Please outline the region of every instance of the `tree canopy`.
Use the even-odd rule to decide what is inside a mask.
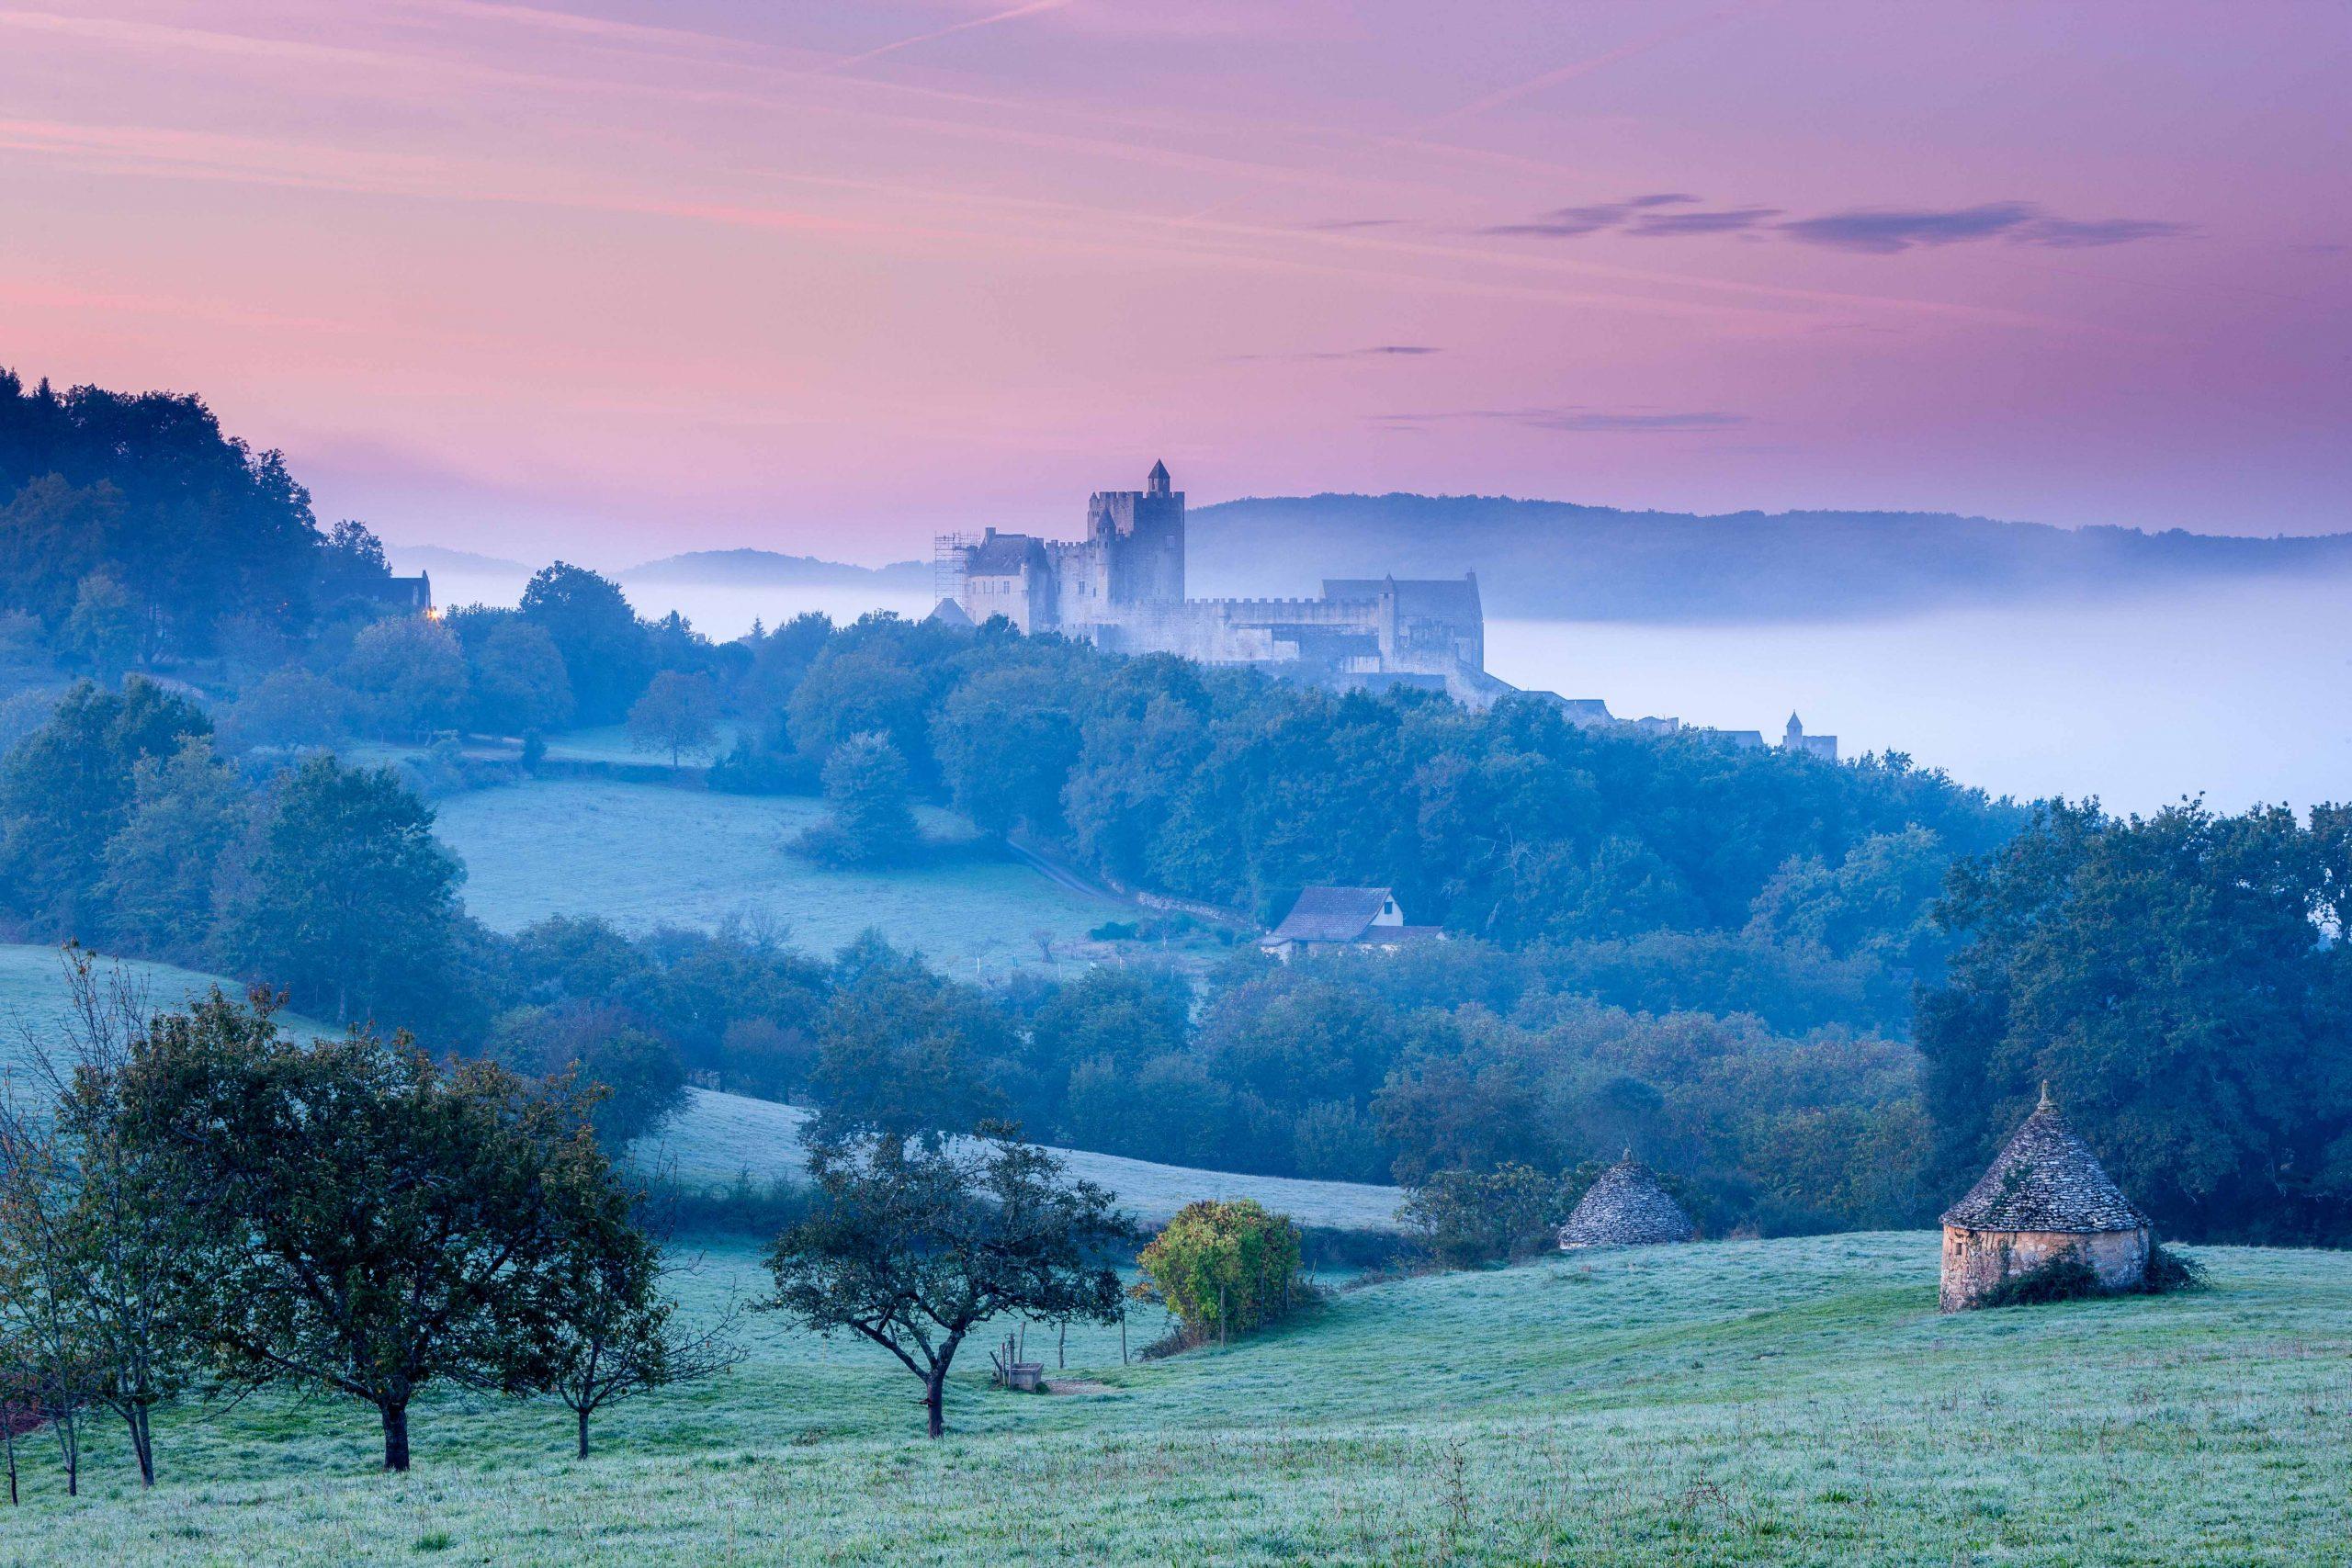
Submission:
[[[1947,987],[1923,996],[1917,1030],[1943,1186],[1957,1194],[2032,1107],[2044,1079],[2117,1182],[2167,1231],[2183,1235],[2342,1243],[2352,1235],[2352,947],[2346,946],[2347,809],[2323,806],[2304,825],[2282,807],[2224,817],[2193,802],[2144,818],[2113,818],[2095,806],[2050,805],[2001,852],[1958,867],[1939,915],[1961,945]]]
[[[60,626],[93,574],[104,574],[123,594],[138,656],[144,658],[168,644],[185,650],[209,650],[218,624],[232,615],[298,626],[311,612],[314,567],[322,541],[307,495],[275,450],[257,453],[225,434],[199,398],[160,392],[124,394],[85,385],[60,394],[44,383],[28,391],[12,372],[0,370],[0,600]]]
[[[160,1016],[138,1044],[120,1079],[122,1136],[170,1167],[203,1247],[184,1275],[187,1315],[225,1376],[255,1384],[284,1382],[347,1394],[379,1413],[387,1470],[409,1468],[409,1409],[419,1393],[439,1381],[513,1393],[553,1388],[582,1255],[635,1254],[628,1200],[586,1128],[585,1105],[481,1063],[444,1069],[405,1040],[362,1033],[301,1044],[280,1036],[266,998],[238,1004],[215,992],[185,1012]]]

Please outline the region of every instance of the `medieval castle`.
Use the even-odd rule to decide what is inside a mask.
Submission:
[[[1174,489],[1164,463],[1155,462],[1141,491],[1099,491],[1090,498],[1086,536],[1072,542],[997,531],[935,538],[936,616],[976,626],[1000,615],[1023,633],[1058,633],[1122,653],[1167,652],[1205,663],[1253,665],[1287,679],[1340,689],[1428,688],[1480,708],[1519,689],[1486,671],[1483,611],[1475,572],[1458,580],[1325,579],[1319,597],[1195,599],[1186,597],[1185,496]],[[1589,728],[1671,734],[1685,728],[1674,718],[1619,719],[1601,700],[1532,693],[1556,704],[1572,723]],[[1793,713],[1781,746],[1790,751],[1835,762],[1837,737],[1806,734]],[[1765,745],[1758,730],[1698,731],[1739,749]]]
[[[1258,665],[1288,678],[1338,687],[1426,686],[1482,707],[1512,688],[1485,673],[1483,617],[1476,579],[1412,581],[1391,578],[1326,580],[1319,598],[1191,599],[1185,595],[1185,494],[1173,490],[1165,464],[1155,463],[1141,491],[1100,491],[1091,497],[1085,537],[1067,543],[989,529],[980,536],[944,536],[936,542],[943,604],[975,624],[1001,615],[1021,632],[1057,632],[1122,653],[1169,652],[1208,663]]]

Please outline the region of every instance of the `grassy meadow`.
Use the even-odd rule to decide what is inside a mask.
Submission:
[[[68,999],[59,948],[44,944],[0,944],[0,1070],[22,1074],[21,1051],[28,1029],[55,1044],[68,1018]],[[160,964],[105,957],[98,960],[104,970],[120,964],[144,991],[148,1002],[157,1009],[175,1008],[217,985],[232,996],[243,993],[236,981]],[[300,1035],[340,1034],[338,1028],[289,1012],[279,1016],[282,1028]]]
[[[1187,1203],[1204,1198],[1252,1198],[1306,1224],[1351,1231],[1394,1232],[1401,1191],[1387,1186],[1245,1175],[1163,1165],[1113,1155],[1061,1150],[1072,1175],[1100,1183],[1117,1194],[1123,1205],[1147,1224],[1161,1224]],[[797,1180],[806,1168],[800,1131],[811,1113],[799,1108],[725,1093],[692,1089],[685,1109],[635,1151],[640,1161],[695,1185],[725,1184],[742,1173],[760,1184],[775,1179]]]
[[[2352,1562],[2352,1257],[2324,1253],[2203,1248],[2214,1291],[1943,1317],[1935,1313],[1936,1236],[1912,1232],[1641,1249],[1345,1291],[1294,1325],[1243,1344],[1123,1368],[1114,1333],[1073,1331],[1068,1369],[1104,1393],[1028,1396],[988,1390],[978,1345],[955,1378],[945,1441],[921,1438],[914,1381],[875,1348],[817,1341],[763,1316],[748,1325],[749,1361],[724,1379],[616,1408],[590,1461],[571,1460],[561,1407],[445,1395],[416,1414],[417,1469],[404,1479],[376,1474],[369,1413],[338,1402],[270,1399],[164,1423],[159,1491],[138,1496],[114,1435],[99,1430],[88,1496],[67,1502],[40,1450],[0,1562],[659,1563],[1102,1562],[2035,1564],[2334,1563]],[[755,1258],[740,1248],[709,1255],[681,1286],[695,1313],[759,1288]]]
[[[1083,941],[1088,930],[1133,911],[1070,891],[976,841],[968,823],[948,812],[919,807],[922,827],[943,849],[929,864],[881,872],[830,870],[786,852],[789,841],[825,815],[821,801],[805,797],[742,796],[654,784],[592,780],[538,780],[458,794],[436,803],[438,836],[466,862],[464,897],[470,911],[495,929],[511,931],[551,915],[601,915],[632,930],[665,923],[711,928],[730,916],[771,919],[796,947],[828,955],[869,926],[965,977],[1046,962],[1034,932],[1045,931],[1062,947]]]

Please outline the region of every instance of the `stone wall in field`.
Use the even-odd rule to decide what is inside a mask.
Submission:
[[[1979,1230],[1959,1225],[1945,1225],[1939,1303],[1945,1313],[1968,1309],[2002,1280],[2037,1269],[2073,1250],[2088,1261],[2102,1284],[2112,1290],[2136,1286],[2145,1275],[2151,1237],[2147,1228],[2098,1233]]]

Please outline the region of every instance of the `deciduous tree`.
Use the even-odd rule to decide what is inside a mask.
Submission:
[[[175,1288],[195,1257],[199,1240],[166,1159],[127,1138],[119,1111],[122,1077],[153,1013],[144,986],[119,964],[102,971],[88,953],[70,945],[62,955],[67,1008],[54,1026],[22,1025],[17,1055],[29,1066],[29,1085],[50,1101],[51,1122],[44,1132],[23,1106],[0,1106],[6,1147],[45,1149],[46,1178],[28,1181],[19,1168],[8,1232],[41,1253],[70,1320],[85,1398],[123,1420],[142,1485],[155,1483],[153,1412],[185,1388],[191,1349]]]
[[[776,1289],[761,1305],[786,1314],[823,1336],[850,1331],[887,1349],[923,1383],[928,1434],[944,1434],[944,1390],[955,1358],[971,1329],[998,1314],[1020,1313],[1051,1321],[1116,1322],[1121,1310],[1118,1277],[1100,1255],[1133,1233],[1109,1191],[1091,1182],[1069,1179],[1059,1160],[1003,1133],[972,1142],[936,1145],[871,1135],[820,1142],[811,1148],[810,1169],[821,1195],[816,1213],[781,1235],[766,1255]]]
[[[481,637],[479,649],[469,649],[473,726],[491,734],[512,735],[561,728],[572,718],[574,700],[563,660],[551,636],[539,625],[509,616],[500,620]]]
[[[187,736],[171,758],[142,758],[133,769],[133,802],[125,822],[106,846],[105,870],[96,891],[108,929],[130,951],[193,962],[201,956],[212,926],[217,866],[248,825],[249,795],[235,775],[215,758],[209,737]]]
[[[652,680],[629,711],[627,726],[633,748],[640,751],[667,752],[674,770],[685,753],[708,751],[716,739],[718,706],[718,693],[707,676],[662,670]]]
[[[280,1037],[266,995],[237,1004],[215,992],[184,1012],[158,1017],[123,1073],[119,1113],[133,1147],[169,1164],[203,1247],[185,1277],[187,1318],[226,1378],[253,1385],[285,1384],[344,1393],[379,1412],[388,1471],[410,1466],[410,1406],[423,1391],[442,1381],[517,1395],[555,1387],[567,1282],[602,1248],[631,1249],[628,1194],[587,1131],[585,1103],[479,1062],[445,1070],[406,1041],[361,1033],[304,1044]]]
[[[618,721],[645,685],[650,670],[646,633],[618,585],[593,571],[559,561],[535,574],[520,598],[522,618],[546,631],[561,656],[581,720],[592,725]]]
[[[662,1252],[651,1239],[632,1227],[602,1226],[579,1237],[567,1260],[556,1345],[555,1391],[575,1417],[576,1457],[589,1458],[593,1416],[611,1403],[662,1387],[699,1381],[739,1364],[744,1354],[736,1336],[736,1310],[732,1301],[697,1325],[683,1323],[675,1302],[663,1294]]]
[[[211,724],[195,705],[142,676],[133,675],[118,694],[82,682],[67,693],[48,723],[10,751],[0,764],[0,892],[17,911],[59,934],[73,934],[90,913],[91,897],[104,869],[105,846],[123,823],[136,796],[136,768],[142,760],[171,758],[186,736],[210,734]]]
[[[2031,1106],[2044,1079],[2117,1182],[2167,1231],[2181,1235],[2341,1243],[2352,1235],[2352,948],[2322,926],[2342,913],[2340,808],[2321,807],[2307,829],[2283,807],[2223,817],[2192,802],[2141,819],[2060,803],[2042,809],[2029,830],[1998,853],[1955,867],[1939,915],[1965,943],[1952,958],[1949,986],[1922,995],[1917,1031],[1943,1187],[1960,1191]]]
[[[337,1021],[374,1016],[411,1022],[437,1021],[450,1011],[458,915],[455,892],[462,869],[432,835],[433,813],[387,769],[346,768],[330,755],[312,757],[281,780],[265,808],[249,869],[229,899],[222,924],[223,952],[243,973],[290,989],[299,1003],[330,1010]]]
[[[910,803],[907,771],[898,750],[878,731],[856,734],[832,750],[822,773],[830,819],[804,832],[797,843],[802,852],[829,863],[863,866],[899,864],[914,857],[922,840]]]

